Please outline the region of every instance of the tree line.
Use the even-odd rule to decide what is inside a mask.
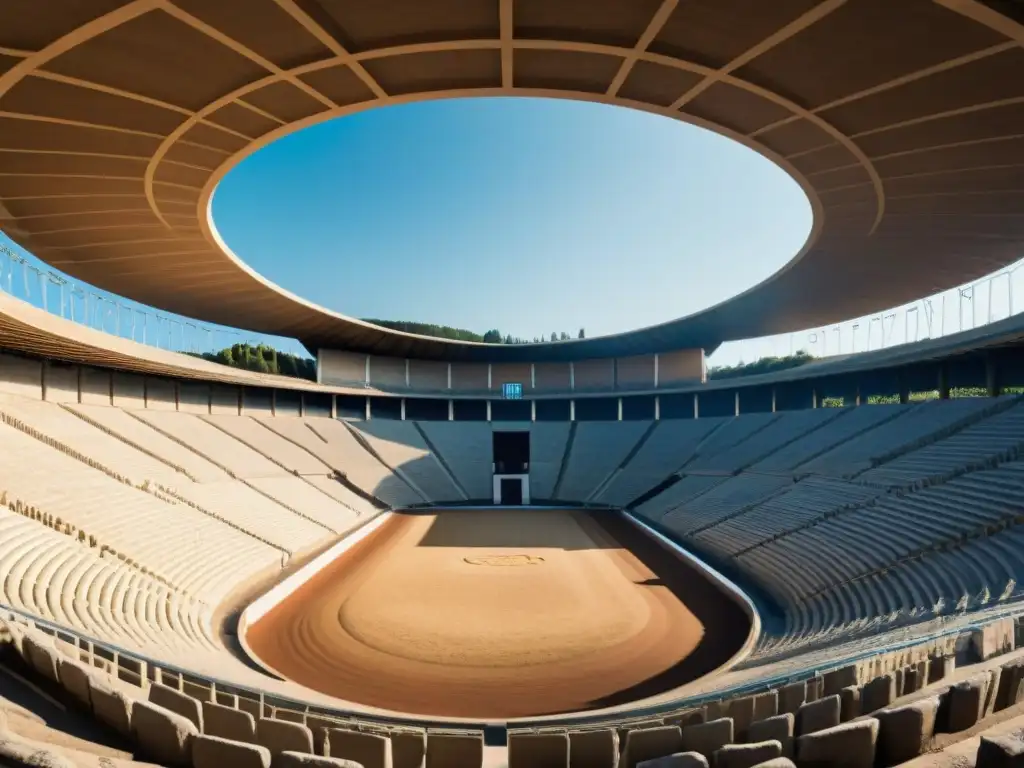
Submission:
[[[251,345],[247,343],[238,343],[214,353],[186,353],[192,356],[224,365],[260,373],[275,374],[316,381],[316,364],[315,360],[279,351],[267,345]]]
[[[433,324],[405,321],[391,321],[376,319],[363,319],[366,322],[393,330],[420,335],[469,342],[497,344],[518,344],[567,341],[575,337],[565,332],[552,332],[549,338],[537,337],[530,339],[503,333],[497,329],[491,329],[482,334],[465,329]],[[580,328],[575,338],[585,339],[585,329]]]
[[[813,356],[803,350],[793,355],[780,357],[766,357],[750,363],[741,362],[733,366],[720,366],[708,368],[707,379],[728,379],[774,372],[799,367],[815,360]]]

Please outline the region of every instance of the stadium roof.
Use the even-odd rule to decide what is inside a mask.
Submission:
[[[52,266],[111,292],[204,321],[299,338],[310,348],[333,347],[390,355],[457,360],[541,360],[639,354],[678,347],[714,347],[722,341],[804,329],[879,311],[985,274],[1024,256],[1024,5],[1015,0],[345,0],[7,0],[0,8],[0,228]],[[384,105],[470,95],[554,96],[622,105],[677,118],[716,130],[761,152],[795,177],[810,198],[815,222],[805,247],[777,274],[744,294],[697,314],[651,328],[595,339],[525,346],[490,346],[431,339],[377,328],[308,303],[261,278],[224,246],[210,218],[210,200],[219,180],[245,156],[290,132],[326,119]]]

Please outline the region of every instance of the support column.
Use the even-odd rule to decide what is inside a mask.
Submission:
[[[856,396],[855,405],[859,407],[862,405],[862,401],[859,382],[856,389]]]
[[[695,419],[699,418],[699,397],[697,392],[694,392],[693,397],[693,416]]]
[[[575,400],[570,400],[570,420],[571,422],[575,421]]]
[[[448,420],[453,422],[454,418],[454,401],[449,399],[448,404]],[[450,372],[450,366],[449,369]]]
[[[937,386],[939,394],[939,398],[943,400],[948,400],[950,396],[950,389],[948,379],[948,369],[946,363],[940,363],[938,370],[938,379]]]
[[[987,353],[985,357],[985,380],[987,393],[989,397],[995,397],[999,395],[1001,390],[999,379],[997,366],[994,357],[991,353]]]
[[[654,406],[655,404],[654,413],[654,417],[656,421],[660,420],[660,396],[655,396]]]
[[[486,402],[486,418],[487,422],[492,422],[492,402],[488,399]]]
[[[299,410],[299,414],[300,418],[305,416],[305,393],[300,391]]]
[[[487,369],[487,388],[489,392],[493,388],[493,371],[492,364],[488,362]]]
[[[907,384],[905,372],[901,370],[898,375],[898,390],[899,401],[901,404],[905,404],[909,402],[909,385]]]
[[[531,422],[536,422],[536,401],[531,399]]]
[[[619,397],[617,403],[617,420],[622,422],[623,418],[623,401],[622,397]]]
[[[570,384],[570,389],[571,391],[575,390],[575,385],[574,362],[572,361],[569,362]]]
[[[371,400],[368,395],[365,399],[365,417],[366,421],[371,420],[372,415],[371,406]]]
[[[659,385],[659,364],[660,358],[659,354],[655,353],[654,358],[654,377],[653,385],[656,390]]]
[[[369,385],[371,381],[371,356],[367,355],[365,360],[364,383]]]
[[[818,400],[818,396],[817,389],[813,387],[812,392],[812,408],[815,409],[819,407]]]
[[[530,377],[531,375],[530,384],[531,389],[536,389],[536,364],[532,362],[530,366],[531,370]]]
[[[776,389],[773,385],[771,392],[771,412],[776,414],[777,408],[776,393]]]
[[[734,415],[739,417],[740,413],[740,391],[737,389],[734,396]]]
[[[450,362],[447,365],[447,389],[450,390],[452,389],[452,366]]]
[[[410,361],[407,357],[405,360],[405,386],[410,388]]]
[[[331,396],[331,418],[337,419],[337,395],[333,394]]]
[[[272,416],[276,416],[276,398],[277,390],[272,388],[271,393],[271,412]],[[176,411],[177,409],[177,401],[179,398],[178,393],[178,389],[177,384],[175,388],[176,404]]]
[[[406,420],[406,399],[401,397],[400,406],[400,417],[402,421]]]

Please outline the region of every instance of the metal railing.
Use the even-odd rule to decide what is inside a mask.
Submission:
[[[982,279],[896,308],[829,326],[766,337],[726,342],[709,359],[709,365],[732,359],[752,362],[765,357],[779,357],[805,352],[819,358],[884,349],[977,328],[1023,311],[1024,259]],[[104,292],[49,269],[35,265],[0,242],[0,290],[55,315],[110,334],[171,351],[193,353],[214,352],[237,343],[273,342],[272,338],[159,311],[133,301]],[[294,344],[293,340],[281,338],[279,346]]]
[[[150,307],[100,291],[86,284],[76,283],[69,278],[54,271],[36,266],[0,242],[0,290],[11,296],[52,314],[102,332],[169,351],[199,354],[206,352],[215,352],[235,344],[246,343],[253,345],[258,343],[254,335],[240,330],[202,323],[192,319],[158,311]]]

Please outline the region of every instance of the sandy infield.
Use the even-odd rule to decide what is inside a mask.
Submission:
[[[398,514],[251,627],[246,637],[254,653],[287,677],[308,687],[358,704],[420,715],[485,718],[527,717],[604,707],[659,693],[695,679],[729,658],[746,639],[746,617],[703,578],[613,512],[457,510],[417,514]]]

